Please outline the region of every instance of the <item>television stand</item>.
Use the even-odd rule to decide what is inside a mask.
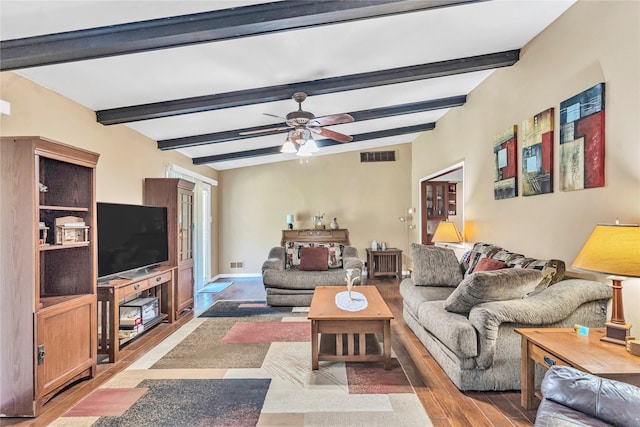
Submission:
[[[120,279],[134,280],[141,277],[151,274],[155,273],[157,271],[157,267],[145,267],[137,270],[131,271],[126,272],[117,274],[117,278]]]
[[[137,297],[157,297],[159,301],[160,315],[152,324],[155,325],[165,321],[172,324],[175,320],[174,299],[175,278],[176,267],[168,266],[159,266],[144,272],[138,270],[135,278],[129,279],[122,278],[114,279],[104,283],[99,283],[97,287],[99,320],[98,354],[108,354],[108,361],[113,363],[118,360],[121,347],[131,339],[120,339],[120,305]],[[148,332],[152,325],[148,325],[144,330],[138,333],[134,339]]]

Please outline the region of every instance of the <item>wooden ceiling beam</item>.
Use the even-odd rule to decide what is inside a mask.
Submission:
[[[4,71],[136,53],[259,35],[352,21],[413,12],[477,2],[478,0],[317,0],[313,1],[286,1],[260,4],[164,18],[31,37],[0,42],[0,70]]]
[[[280,154],[281,145],[277,146],[229,153],[199,157],[192,159],[194,165],[204,164],[234,160],[269,155]],[[353,135],[353,141],[349,144],[388,137],[407,134],[416,133],[433,130],[436,124],[432,122],[418,125],[396,128]],[[339,142],[327,139],[315,140],[318,148],[342,144]]]
[[[430,63],[321,79],[310,81],[271,86],[175,100],[109,109],[97,111],[97,121],[105,125],[124,123],[180,115],[289,99],[296,92],[304,92],[311,96],[415,81],[511,66],[519,60],[520,50],[507,51]]]
[[[159,140],[157,143],[159,150],[169,150],[213,144],[283,133],[283,131],[266,131],[275,127],[287,127],[286,123],[282,122],[273,124],[218,132],[163,140]],[[349,113],[357,122],[394,116],[457,107],[463,105],[466,101],[466,95],[461,95],[452,97],[391,106],[379,108],[363,110]],[[257,134],[241,135],[245,132],[251,132],[265,130],[265,131]]]

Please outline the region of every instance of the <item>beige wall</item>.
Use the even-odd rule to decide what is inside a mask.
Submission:
[[[164,177],[166,164],[175,164],[214,179],[218,179],[218,172],[206,166],[194,166],[190,159],[176,152],[158,150],[154,141],[122,125],[106,126],[97,123],[94,112],[74,102],[36,84],[14,73],[5,72],[0,74],[0,97],[11,104],[11,115],[1,115],[0,120],[0,135],[5,136],[33,135],[41,136],[71,145],[87,149],[100,154],[97,169],[97,200],[107,202],[141,204],[143,200],[143,183],[145,177]],[[217,241],[213,239],[213,251],[212,274],[217,274]],[[212,212],[215,218],[217,211],[216,188],[213,186],[213,195]]]
[[[618,217],[621,222],[640,223],[640,54],[640,2],[610,1],[605,2],[579,1],[521,51],[521,60],[514,66],[496,71],[470,94],[466,106],[452,110],[439,121],[435,130],[421,135],[412,145],[412,195],[414,205],[418,204],[420,179],[461,160],[465,162],[465,235],[467,242],[488,241],[534,257],[563,259],[569,266],[597,223],[612,223]],[[550,194],[495,201],[493,197],[493,174],[492,139],[496,133],[550,107],[555,107],[554,193]],[[559,192],[559,106],[560,102],[600,82],[606,83],[606,126],[605,187],[572,192]],[[640,326],[640,280],[635,279],[624,282],[625,313],[627,320]]]
[[[397,219],[404,214],[410,203],[410,184],[411,152],[410,143],[383,148],[396,151],[396,162],[360,163],[359,152],[310,157],[307,164],[295,160],[220,172],[221,217],[220,228],[220,269],[222,273],[240,274],[259,273],[270,248],[279,245],[282,229],[286,227],[286,214],[295,214],[294,228],[313,228],[311,218],[319,212],[325,213],[324,221],[327,227],[335,216],[340,227],[349,230],[351,244],[358,248],[360,259],[366,258],[365,248],[370,247],[371,240],[386,241],[389,247],[406,248],[408,237],[405,226]],[[229,269],[229,263],[244,260],[244,269]]]

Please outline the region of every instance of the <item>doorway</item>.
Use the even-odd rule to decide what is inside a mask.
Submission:
[[[423,245],[433,245],[432,237],[440,221],[449,221],[454,223],[460,232],[464,242],[464,162],[461,162],[430,175],[420,180],[420,240]]]

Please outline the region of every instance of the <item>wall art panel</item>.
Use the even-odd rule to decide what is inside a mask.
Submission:
[[[522,122],[521,130],[522,142],[522,192],[524,196],[528,196],[549,193],[553,192],[553,120],[554,108],[549,109],[534,116]]]
[[[600,83],[575,96],[563,101],[560,105],[560,185],[561,191],[571,191],[604,186],[605,128],[605,83]]]
[[[497,134],[494,138],[493,152],[494,160],[494,199],[497,200],[516,197],[518,195],[517,176],[517,126],[515,125]]]

